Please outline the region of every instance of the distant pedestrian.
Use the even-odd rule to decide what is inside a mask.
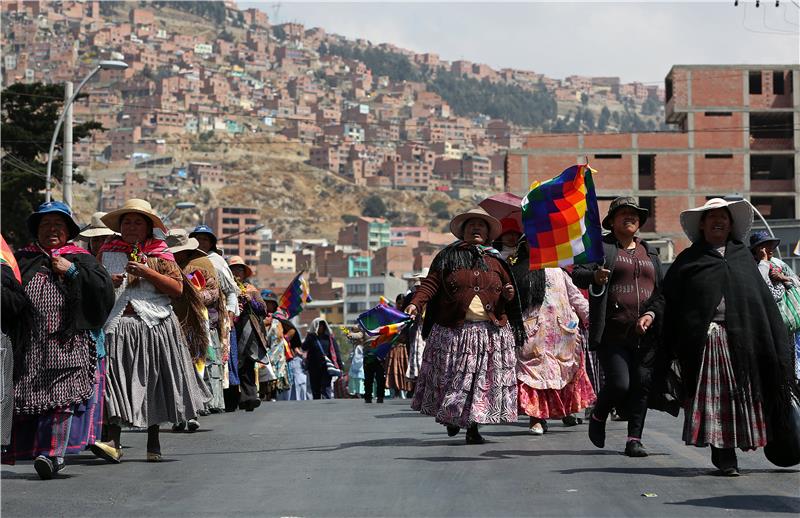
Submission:
[[[198,248],[204,252],[215,268],[222,298],[221,305],[224,309],[209,308],[209,323],[212,334],[212,345],[217,353],[218,360],[211,363],[212,373],[220,369],[226,411],[236,411],[238,404],[238,354],[233,327],[233,321],[239,313],[238,298],[239,290],[229,266],[217,248],[217,238],[212,229],[206,225],[199,225],[188,235],[198,240]]]
[[[103,212],[95,212],[91,218],[91,223],[79,233],[79,237],[88,242],[89,250],[93,256],[97,257],[103,244],[110,238],[116,235],[114,231],[111,230],[103,223],[101,218],[107,213]]]
[[[658,313],[644,310],[662,280],[662,269],[657,250],[636,235],[649,216],[649,211],[639,206],[633,197],[620,197],[613,200],[602,223],[603,228],[610,231],[603,239],[604,260],[603,264],[578,265],[573,269],[572,278],[577,287],[589,290],[590,325],[589,336],[589,347],[597,352],[604,376],[604,383],[589,419],[589,438],[596,447],[604,448],[606,420],[614,407],[628,419],[628,427],[625,454],[630,457],[646,457],[647,453],[641,441],[645,421],[657,342],[657,326],[661,325]]]
[[[17,344],[14,374],[14,417],[10,445],[3,455],[3,462],[13,464],[18,460],[34,459],[34,467],[41,479],[48,479],[65,468],[64,455],[78,452],[94,444],[98,437],[103,415],[102,394],[105,384],[102,342],[98,342],[98,334],[114,303],[113,286],[109,275],[89,252],[71,243],[80,231],[68,206],[60,202],[43,203],[26,221],[34,241],[15,254],[21,275],[24,295],[8,285],[4,275],[3,302],[4,330],[9,327],[7,318],[16,315],[20,324],[29,322],[31,326],[24,326],[27,336],[18,336],[22,343]],[[76,437],[70,436],[73,425]],[[71,442],[74,448],[68,452]]]
[[[792,349],[776,304],[754,262],[750,251],[744,242],[753,219],[753,212],[747,201],[729,202],[715,197],[700,207],[683,211],[680,218],[682,227],[692,245],[680,253],[669,269],[663,284],[664,321],[663,342],[678,358],[686,396],[683,438],[686,444],[701,447],[711,446],[711,461],[726,477],[739,475],[735,448],[745,451],[763,447],[767,443],[769,422],[788,422],[788,400],[791,389],[797,392],[791,365]]]
[[[780,239],[774,238],[765,231],[757,231],[750,236],[750,249],[758,265],[758,269],[779,307],[784,322],[790,335],[790,340],[794,345],[794,361],[795,377],[800,379],[800,279],[788,264],[773,255],[775,249],[780,243]]]
[[[101,248],[100,259],[112,277],[116,290],[116,302],[105,327],[108,356],[108,387],[106,400],[109,417],[108,435],[111,443],[99,445],[108,460],[119,462],[122,455],[121,442],[121,427],[147,428],[147,461],[160,462],[162,458],[159,436],[159,425],[187,421],[197,416],[210,396],[204,385],[199,383],[188,347],[170,300],[181,295],[183,288],[181,271],[166,243],[152,235],[155,227],[167,233],[166,227],[147,201],[139,199],[130,199],[119,209],[108,213],[102,219],[110,229],[121,234],[120,238],[107,241]]]
[[[235,331],[238,354],[239,395],[238,402],[238,408],[247,411],[251,411],[260,406],[261,402],[258,394],[256,374],[256,362],[269,362],[268,355],[268,347],[264,322],[266,315],[266,305],[261,297],[258,289],[247,281],[254,273],[251,267],[239,256],[230,256],[228,263],[239,288],[238,302],[239,306],[239,315],[235,320]]]
[[[408,351],[410,336],[409,330],[405,329],[400,335],[388,353],[385,362],[385,370],[386,386],[391,392],[393,398],[405,399],[407,393],[413,389],[413,385],[406,377],[409,359]],[[404,294],[399,294],[396,298],[395,304],[397,308],[402,311],[405,307],[404,300]]]
[[[485,442],[478,430],[478,424],[512,423],[517,421],[517,391],[514,367],[516,360],[515,346],[522,346],[524,339],[519,300],[511,272],[496,250],[488,246],[501,232],[501,224],[482,209],[476,208],[456,216],[450,223],[450,229],[458,241],[439,252],[433,261],[428,275],[417,289],[405,311],[413,316],[424,309],[423,337],[427,340],[423,360],[415,389],[412,407],[447,427],[448,435],[455,436],[461,428],[467,428],[466,444],[480,444]]]
[[[353,346],[350,357],[350,366],[348,372],[348,395],[361,398],[365,393],[365,379],[364,356],[363,346],[356,342]]]
[[[306,363],[313,399],[333,399],[332,380],[334,376],[338,377],[342,375],[343,367],[339,347],[326,320],[322,318],[317,318],[312,321],[310,329],[303,343],[303,349],[306,354]]]

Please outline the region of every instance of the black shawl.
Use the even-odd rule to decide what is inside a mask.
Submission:
[[[779,414],[776,409],[788,409],[789,390],[798,391],[793,378],[793,355],[789,337],[777,307],[752,258],[750,250],[740,241],[728,241],[724,258],[706,243],[696,243],[681,253],[670,268],[663,284],[664,318],[663,333],[664,343],[679,360],[686,394],[694,394],[709,325],[723,296],[725,300],[725,322],[737,386],[743,388],[749,379],[755,400],[761,402],[768,416]]]
[[[78,273],[76,277],[67,280],[61,285],[65,293],[67,306],[70,310],[70,316],[69,329],[78,330],[95,330],[103,327],[115,303],[114,287],[110,275],[91,254],[64,254],[63,257],[77,266]],[[52,274],[50,257],[41,252],[18,251],[16,257],[22,276],[23,287],[42,269]]]
[[[482,271],[489,271],[488,266],[483,257],[488,254],[497,258],[508,274],[514,287],[514,299],[506,302],[505,307],[508,320],[515,338],[515,347],[522,347],[525,343],[527,337],[522,320],[522,313],[519,290],[512,272],[508,265],[495,250],[487,247],[482,249],[459,240],[440,251],[433,260],[430,269],[441,273],[441,278],[444,279],[453,272],[460,269],[478,269]],[[422,332],[424,337],[428,336],[436,319],[436,308],[444,303],[438,293],[427,305],[423,321]]]

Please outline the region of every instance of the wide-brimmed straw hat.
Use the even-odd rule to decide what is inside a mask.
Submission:
[[[750,243],[749,247],[751,251],[761,245],[767,243],[771,243],[774,249],[780,244],[781,240],[773,236],[765,230],[759,230],[750,235],[749,241]]]
[[[650,212],[646,209],[639,206],[636,198],[629,196],[615,198],[611,203],[607,214],[602,221],[602,227],[607,230],[612,230],[611,224],[615,214],[617,211],[625,207],[629,207],[635,210],[639,215],[639,227],[643,226],[647,220]]]
[[[102,222],[106,224],[108,228],[116,232],[120,232],[120,222],[123,215],[130,213],[135,213],[143,215],[153,223],[153,227],[161,230],[166,234],[168,230],[158,215],[152,208],[147,200],[133,198],[126,201],[122,207],[110,212],[101,218]]]
[[[236,255],[228,258],[228,263],[229,267],[234,267],[232,266],[240,265],[244,267],[245,271],[245,277],[253,277],[254,273],[253,269],[247,265],[241,256]]]
[[[27,227],[32,237],[36,238],[38,234],[38,228],[42,218],[48,214],[59,214],[63,216],[68,226],[68,240],[74,239],[80,233],[80,228],[75,221],[70,207],[65,203],[58,201],[52,201],[41,204],[27,219]]]
[[[743,200],[733,201],[727,201],[721,198],[712,198],[706,202],[703,206],[686,210],[680,213],[680,222],[685,234],[693,243],[702,240],[704,236],[699,227],[700,221],[703,213],[709,211],[722,208],[726,208],[730,211],[732,218],[732,222],[730,235],[734,239],[743,243],[749,232],[753,221],[753,210],[747,201]]]
[[[86,239],[90,239],[96,237],[115,235],[114,231],[110,229],[103,223],[101,218],[107,214],[104,212],[96,212],[92,215],[90,224],[85,227],[80,233],[79,236]]]
[[[502,230],[501,224],[498,220],[487,213],[484,209],[478,207],[457,215],[451,221],[449,227],[452,234],[459,239],[464,239],[464,224],[471,219],[480,219],[486,222],[489,229],[489,234],[487,242],[492,242],[501,234]]]
[[[197,239],[189,236],[187,231],[183,229],[171,229],[167,235],[165,241],[171,253],[175,254],[186,251],[192,251],[197,253],[197,255],[207,255],[201,250],[199,250],[199,243]]]

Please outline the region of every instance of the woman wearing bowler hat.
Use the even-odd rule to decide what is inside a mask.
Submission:
[[[628,432],[624,454],[630,457],[646,457],[647,453],[641,442],[646,413],[656,347],[656,332],[661,320],[656,310],[646,312],[645,308],[662,281],[662,268],[657,250],[635,235],[648,218],[649,211],[639,206],[635,198],[626,196],[613,199],[602,225],[609,233],[603,237],[604,264],[577,265],[572,272],[573,281],[579,288],[588,289],[590,294],[589,307],[590,311],[589,348],[597,351],[606,382],[598,394],[596,403],[589,420],[589,438],[596,447],[603,448],[605,444],[605,424],[613,407],[628,417]]]

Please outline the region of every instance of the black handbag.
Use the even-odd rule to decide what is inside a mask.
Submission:
[[[796,397],[792,396],[789,411],[787,417],[787,421],[780,426],[775,426],[771,433],[772,437],[764,448],[765,457],[773,464],[780,467],[789,467],[800,464],[800,404]]]

